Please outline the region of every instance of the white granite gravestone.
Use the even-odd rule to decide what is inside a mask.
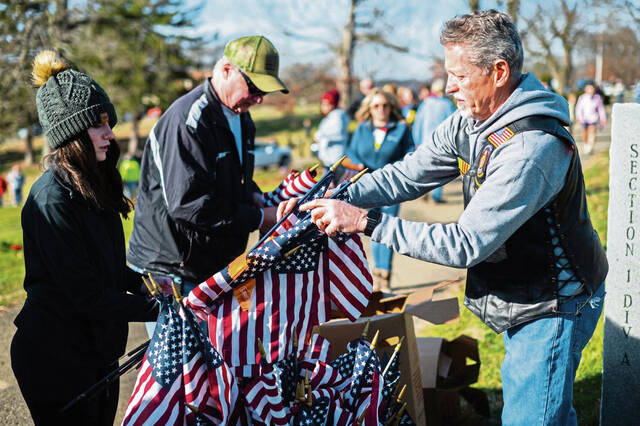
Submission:
[[[603,361],[602,392],[600,425],[640,425],[640,220],[640,104],[614,104],[612,115],[612,139],[610,149],[610,168],[607,255],[610,267],[606,283]]]

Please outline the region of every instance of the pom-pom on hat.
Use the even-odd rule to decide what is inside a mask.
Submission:
[[[339,103],[340,95],[338,91],[334,89],[328,91],[324,93],[321,99],[321,100],[325,100],[329,102],[332,106],[337,107],[338,103]]]
[[[109,115],[109,125],[113,128],[117,122],[117,117],[115,109],[108,96],[98,83],[86,74],[73,70],[52,51],[45,50],[39,53],[34,60],[33,65],[32,79],[37,88],[36,103],[40,123],[52,149],[56,149],[78,138],[84,131],[101,122],[101,114],[105,112]]]

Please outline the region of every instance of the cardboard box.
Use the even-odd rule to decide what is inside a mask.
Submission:
[[[318,326],[318,333],[330,341],[332,350],[332,359],[345,352],[347,343],[361,335],[366,323],[370,321],[369,337],[372,338],[376,331],[380,331],[379,342],[376,350],[381,357],[386,352],[390,354],[401,337],[405,335],[405,340],[398,354],[401,372],[400,383],[408,385],[405,397],[408,412],[418,426],[425,426],[425,415],[420,362],[413,321],[414,316],[436,324],[442,324],[459,318],[459,306],[456,298],[433,300],[433,287],[415,292],[409,295],[393,295],[374,292],[364,315],[355,322],[339,319],[335,319]]]
[[[421,337],[416,340],[420,361],[426,424],[430,426],[437,425],[452,425],[471,424],[469,418],[472,407],[478,413],[488,416],[488,404],[485,394],[479,390],[467,387],[476,382],[479,374],[480,364],[477,341],[470,337],[463,335],[450,342],[441,338]],[[466,410],[462,410],[460,401],[461,395],[467,400],[468,406]]]
[[[476,383],[479,374],[480,364],[477,341],[469,336],[462,335],[452,341],[448,341],[442,338],[424,337],[417,338],[417,344],[422,374],[422,388],[457,389]]]

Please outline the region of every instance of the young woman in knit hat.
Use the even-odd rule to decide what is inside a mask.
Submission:
[[[38,89],[36,99],[39,119],[52,151],[45,161],[47,168],[32,187],[22,211],[25,269],[24,287],[28,297],[14,323],[18,327],[11,346],[12,367],[22,393],[36,425],[53,424],[113,425],[118,400],[118,381],[94,399],[83,400],[62,414],[61,408],[116,367],[118,359],[125,351],[129,321],[147,321],[157,318],[157,306],[151,299],[143,295],[141,277],[126,267],[124,238],[120,216],[127,217],[133,206],[123,194],[122,180],[116,168],[119,152],[112,130],[117,121],[115,109],[106,93],[90,76],[71,69],[51,51],[43,51],[33,61],[33,80]]]

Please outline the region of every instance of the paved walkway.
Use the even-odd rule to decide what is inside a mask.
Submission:
[[[0,307],[0,348],[7,348],[0,351],[0,425],[28,425],[32,423],[10,368],[9,353],[10,342],[15,329],[12,323],[20,307],[5,309]],[[409,292],[421,287],[464,275],[464,270],[455,269],[416,260],[395,254],[393,263],[392,286],[396,292]],[[445,204],[437,204],[421,199],[403,204],[400,213],[401,217],[411,220],[430,222],[455,222],[462,211],[462,197],[459,179],[444,187]],[[116,425],[120,423],[136,378],[135,373],[126,374],[121,383],[120,402]],[[143,325],[133,323],[130,328],[129,348],[133,348],[147,339]],[[596,153],[608,149],[610,137],[608,128],[605,134],[599,135],[596,146]],[[588,163],[590,156],[584,156],[580,147],[583,163]],[[55,391],[55,386],[50,387]]]

